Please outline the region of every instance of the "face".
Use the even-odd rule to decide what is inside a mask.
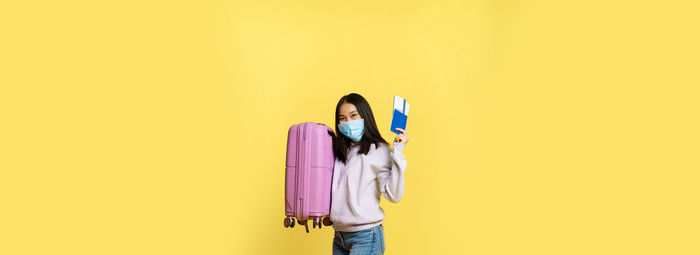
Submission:
[[[347,121],[357,120],[358,119],[362,119],[362,118],[359,114],[354,104],[348,103],[344,103],[340,106],[338,115],[339,123],[337,124],[341,124]]]

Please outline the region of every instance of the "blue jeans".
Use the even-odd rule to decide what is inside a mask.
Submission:
[[[356,232],[347,232],[335,231],[335,234],[333,242],[333,255],[380,255],[384,253],[385,249],[383,226],[379,225],[373,228]]]

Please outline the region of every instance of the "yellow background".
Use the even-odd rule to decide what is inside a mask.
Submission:
[[[386,140],[394,139],[389,129],[392,95],[399,94],[411,102],[405,197],[398,205],[384,201],[387,254],[700,254],[699,166],[699,7],[691,1],[258,1],[2,1],[0,14],[0,254],[330,254],[332,228],[305,234],[301,228],[283,229],[283,174],[287,128],[305,120],[332,124],[335,104],[342,95],[355,91],[368,98]]]

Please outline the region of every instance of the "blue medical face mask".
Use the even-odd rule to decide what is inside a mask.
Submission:
[[[362,119],[359,119],[351,121],[347,121],[339,125],[338,124],[339,129],[342,134],[356,142],[360,140],[361,139],[364,132],[364,120]]]

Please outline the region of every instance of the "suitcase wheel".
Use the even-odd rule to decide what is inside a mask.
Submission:
[[[291,223],[289,227],[292,228],[295,226],[295,222],[294,218],[290,218]]]
[[[303,225],[305,226],[306,233],[309,233],[309,230],[308,225],[309,225],[306,221]]]
[[[285,228],[286,228],[290,227],[291,223],[291,219],[288,217],[287,216],[284,220],[284,224]]]
[[[323,225],[330,226],[333,224],[329,217],[325,217],[324,219],[323,217],[322,223],[323,221]]]

